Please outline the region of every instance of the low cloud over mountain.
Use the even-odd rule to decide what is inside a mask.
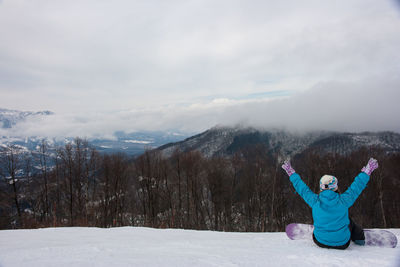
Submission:
[[[21,120],[13,124],[11,128],[1,129],[0,134],[7,136],[48,136],[52,137],[75,136],[94,138],[99,137],[113,138],[116,131],[130,132],[148,130],[177,130],[188,133],[197,133],[218,125],[230,126],[241,125],[266,129],[277,128],[295,131],[327,130],[356,132],[363,131],[393,131],[400,132],[400,107],[397,100],[400,99],[399,80],[389,80],[371,81],[367,80],[351,83],[326,82],[318,84],[309,90],[289,96],[282,96],[234,99],[222,98],[200,101],[196,104],[184,104],[164,106],[155,106],[148,109],[126,110],[102,112],[95,111],[80,113],[72,111],[61,114],[46,114],[46,116],[32,116],[25,120]]]

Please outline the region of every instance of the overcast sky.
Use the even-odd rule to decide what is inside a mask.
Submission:
[[[21,110],[50,110],[57,113],[38,124],[30,122],[12,130],[41,135],[58,135],[67,134],[77,136],[110,135],[117,130],[175,130],[198,132],[219,124],[245,124],[261,127],[355,131],[400,130],[400,8],[399,1],[389,0],[286,1],[186,0],[118,0],[114,1],[98,0],[69,1],[64,0],[0,0],[0,107]]]

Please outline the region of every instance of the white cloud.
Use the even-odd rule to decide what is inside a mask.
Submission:
[[[397,52],[400,42],[399,14],[391,1],[356,0],[328,1],[241,1],[154,1],[89,1],[8,0],[0,5],[0,90],[2,94],[0,106],[19,109],[50,109],[55,111],[127,109],[193,101],[194,98],[215,94],[230,98],[240,95],[275,90],[301,91],[309,88],[316,83],[326,81],[348,82],[375,75],[395,75],[399,72],[400,56]]]
[[[158,129],[174,128],[189,131],[199,131],[220,123],[247,123],[262,126],[290,126],[301,128],[329,128],[363,130],[395,129],[399,124],[394,114],[400,114],[393,102],[400,83],[396,78],[400,72],[400,13],[394,1],[355,0],[325,1],[310,0],[306,1],[227,1],[140,0],[94,1],[5,0],[0,3],[0,107],[24,110],[51,110],[57,113],[39,124],[32,122],[19,126],[14,131],[35,134],[49,133],[53,135],[92,136],[99,134],[111,137],[115,130]],[[287,100],[261,96],[263,92],[285,92],[293,98]],[[370,109],[366,109],[359,101],[366,94]],[[363,114],[374,118],[374,126],[369,126]]]

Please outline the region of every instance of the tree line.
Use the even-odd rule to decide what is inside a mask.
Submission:
[[[0,152],[0,229],[72,226],[110,227],[125,226],[143,226],[161,228],[175,228],[226,231],[283,231],[286,224],[293,222],[312,223],[311,210],[295,192],[288,178],[280,166],[283,160],[282,155],[262,145],[251,145],[233,155],[207,158],[197,151],[184,152],[177,150],[169,157],[164,157],[160,151],[149,150],[134,159],[122,153],[110,154],[101,154],[85,140],[77,138],[72,142],[52,152],[44,139],[34,152],[27,152],[15,145],[4,146]],[[319,191],[319,178],[326,173],[338,177],[340,191],[344,192],[371,156],[379,160],[379,168],[373,174],[367,187],[350,211],[350,216],[365,228],[376,227],[400,227],[400,167],[400,154],[388,154],[378,148],[363,148],[346,155],[327,153],[313,149],[309,149],[291,159],[296,170],[315,193]]]

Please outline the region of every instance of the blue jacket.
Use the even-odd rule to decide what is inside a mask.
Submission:
[[[292,182],[295,189],[299,194],[312,209],[312,212],[314,224],[314,237],[321,243],[330,246],[340,246],[346,244],[350,239],[351,234],[349,227],[349,219],[348,210],[354,203],[366,186],[370,177],[362,171],[355,179],[348,189],[344,193],[339,194],[331,190],[325,190],[317,194],[313,193],[310,189],[301,179],[299,175],[295,173],[290,176],[290,181]]]

